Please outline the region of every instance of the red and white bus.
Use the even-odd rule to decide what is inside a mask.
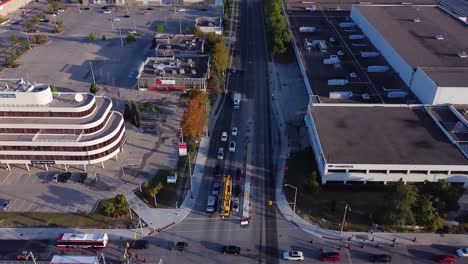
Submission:
[[[60,248],[105,248],[108,243],[108,235],[105,233],[88,233],[90,234],[82,233],[63,233],[58,236],[57,242],[57,247]]]

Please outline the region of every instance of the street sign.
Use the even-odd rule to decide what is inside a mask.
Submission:
[[[185,143],[179,143],[178,146],[179,152],[179,156],[187,156],[187,144]]]

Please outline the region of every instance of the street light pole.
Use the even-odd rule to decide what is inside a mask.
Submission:
[[[345,209],[342,223],[340,231],[340,235],[342,234],[344,226],[347,213],[348,209],[349,209],[350,212],[351,210],[351,209],[348,205],[347,203],[345,206]]]
[[[94,85],[96,83],[95,80],[94,72],[93,69],[92,64],[90,61],[89,63],[91,70],[93,81]]]
[[[297,196],[297,189],[298,191],[297,187],[293,186],[289,184],[284,184],[285,188],[287,186],[293,188],[294,188],[295,192],[294,198],[293,209],[294,215],[295,213],[296,206]]]

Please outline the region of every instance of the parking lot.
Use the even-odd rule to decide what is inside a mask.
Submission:
[[[390,103],[418,103],[417,99],[389,65],[385,59],[352,21],[348,11],[327,11],[321,10],[319,5],[308,6],[314,11],[298,11],[288,10],[288,16],[293,34],[313,92],[323,102],[341,102]],[[333,58],[339,60],[338,62],[330,62],[325,65],[325,61]],[[338,93],[338,97],[332,95]]]

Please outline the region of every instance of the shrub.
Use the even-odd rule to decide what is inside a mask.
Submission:
[[[32,38],[32,43],[35,44],[41,45],[47,43],[48,41],[48,36],[44,35],[34,35]]]
[[[55,93],[59,91],[58,90],[55,85],[50,85],[50,87],[51,91]]]
[[[101,89],[94,83],[92,83],[90,87],[90,92],[94,94],[95,94]]]
[[[96,36],[92,31],[89,35],[90,40],[93,41],[96,39]]]
[[[127,40],[126,38],[127,42],[131,43],[129,42],[136,42],[136,35],[132,33],[129,33],[127,36]]]

